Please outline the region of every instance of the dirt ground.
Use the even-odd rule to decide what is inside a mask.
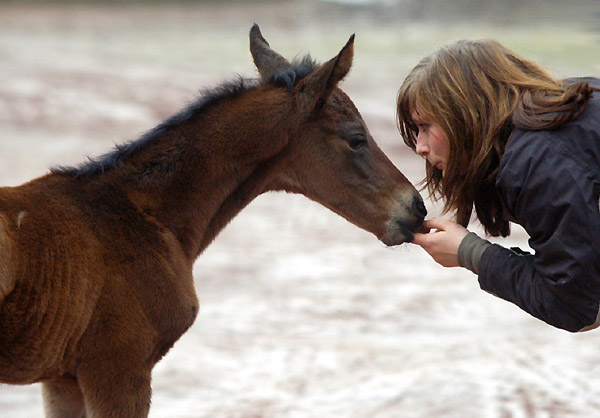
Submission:
[[[157,366],[153,378],[152,418],[244,417],[488,418],[600,417],[600,332],[574,335],[548,327],[513,306],[481,291],[475,276],[463,269],[442,269],[414,245],[386,248],[372,236],[300,195],[269,194],[260,197],[237,217],[198,260],[194,272],[201,307],[197,322]],[[256,21],[273,48],[290,58],[309,52],[321,62],[335,55],[352,33],[356,33],[355,64],[343,87],[354,100],[383,150],[414,183],[423,178],[422,162],[404,147],[395,127],[394,98],[402,78],[420,58],[446,42],[463,37],[493,37],[524,54],[538,59],[558,75],[600,75],[600,37],[587,25],[571,26],[538,23],[532,27],[491,25],[482,19],[468,24],[385,19],[368,9],[313,2],[251,2],[247,1],[163,6],[24,6],[3,3],[0,10],[0,185],[14,186],[47,172],[50,166],[76,163],[109,150],[114,144],[134,139],[194,99],[200,90],[239,75],[255,76],[248,50],[248,30]],[[0,386],[0,416],[11,418],[43,417],[40,386]],[[505,245],[527,247],[527,236],[517,228]],[[431,214],[439,213],[439,206],[427,201]]]

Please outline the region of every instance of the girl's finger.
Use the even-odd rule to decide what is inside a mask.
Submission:
[[[432,218],[426,221],[425,221],[423,225],[427,228],[432,229],[442,230],[446,230],[449,226],[453,224],[453,222],[451,221],[439,218]]]
[[[431,234],[427,233],[414,233],[414,238],[412,242],[413,243],[422,247],[427,245],[431,240]]]

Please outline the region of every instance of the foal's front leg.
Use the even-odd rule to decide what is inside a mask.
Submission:
[[[85,408],[82,393],[76,380],[69,378],[60,378],[52,381],[42,383],[42,393],[44,404],[45,416],[48,418],[85,418]]]
[[[132,368],[111,369],[107,366],[89,370],[81,370],[78,374],[79,382],[85,403],[86,413],[85,418],[146,418],[149,413],[151,394],[151,370],[143,370]]]

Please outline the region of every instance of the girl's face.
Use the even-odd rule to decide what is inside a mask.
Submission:
[[[444,172],[446,170],[449,154],[449,142],[446,135],[439,126],[431,121],[420,113],[413,111],[411,116],[413,121],[418,126],[418,132],[415,151],[416,150],[417,154],[427,159],[432,166]]]

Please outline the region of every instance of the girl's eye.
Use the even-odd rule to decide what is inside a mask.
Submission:
[[[362,135],[357,135],[350,137],[347,142],[348,142],[349,146],[354,150],[356,150],[362,147],[367,145],[367,140],[366,136]]]
[[[429,124],[417,124],[418,130],[426,133],[430,126]]]

